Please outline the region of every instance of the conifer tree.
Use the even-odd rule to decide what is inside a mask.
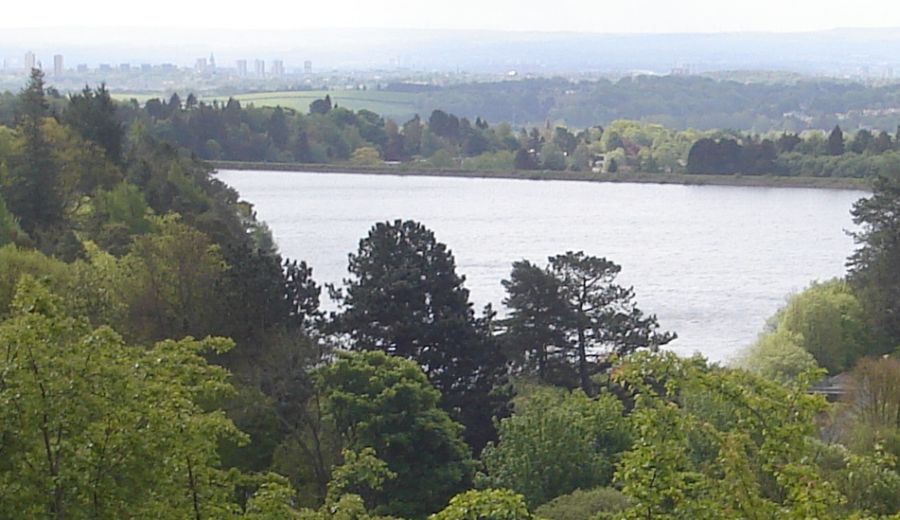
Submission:
[[[17,118],[17,128],[22,140],[22,147],[19,154],[14,158],[8,181],[4,187],[4,196],[10,209],[20,220],[21,227],[30,235],[37,229],[45,230],[58,224],[63,218],[64,203],[59,181],[59,168],[54,158],[53,150],[43,130],[44,119],[49,115],[44,89],[43,72],[38,69],[32,69],[29,83],[19,95],[19,110]]]
[[[464,284],[465,278],[456,274],[454,257],[444,244],[437,241],[433,233],[419,222],[398,220],[376,224],[360,243],[358,253],[350,255],[349,270],[352,278],[345,280],[345,292],[333,291],[343,311],[335,319],[334,328],[348,338],[350,348],[364,351],[379,350],[417,362],[441,394],[441,406],[466,427],[464,436],[476,452],[495,436],[491,416],[503,413],[505,399],[496,392],[505,382],[506,365],[497,343],[490,333],[490,312],[485,318],[476,318]]]

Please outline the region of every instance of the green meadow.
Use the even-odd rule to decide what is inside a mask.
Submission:
[[[421,111],[418,107],[415,93],[379,91],[375,90],[317,90],[315,91],[282,91],[249,93],[230,96],[200,96],[200,101],[211,102],[215,100],[223,102],[232,97],[240,101],[242,105],[269,106],[279,106],[305,112],[314,100],[330,95],[334,103],[354,111],[364,109],[369,110],[384,116],[396,119],[408,118]],[[158,93],[120,93],[112,96],[119,100],[136,99],[142,103],[151,98],[168,96]],[[187,93],[179,93],[183,100]]]

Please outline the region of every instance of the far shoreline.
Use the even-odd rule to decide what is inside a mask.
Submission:
[[[798,177],[763,175],[715,175],[636,173],[618,174],[543,170],[527,171],[477,171],[453,169],[430,169],[412,165],[384,166],[371,167],[347,165],[224,161],[206,161],[217,170],[247,170],[334,174],[353,174],[407,176],[510,179],[539,181],[546,180],[612,183],[666,184],[671,185],[791,188],[825,189],[871,191],[870,179],[821,177]]]

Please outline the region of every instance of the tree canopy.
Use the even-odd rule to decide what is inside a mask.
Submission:
[[[465,438],[477,450],[494,437],[492,416],[503,413],[506,398],[500,393],[506,371],[505,361],[497,343],[490,333],[490,314],[477,319],[469,301],[469,292],[464,286],[465,278],[456,274],[454,257],[444,244],[437,241],[433,233],[419,222],[398,220],[376,224],[360,242],[358,252],[349,256],[350,279],[345,280],[344,291],[334,292],[342,311],[335,316],[334,330],[346,335],[350,349],[364,351],[378,350],[414,361],[424,370],[429,380],[440,391],[442,408],[466,427]]]

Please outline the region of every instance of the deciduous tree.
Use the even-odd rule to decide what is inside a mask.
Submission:
[[[429,383],[421,369],[413,362],[379,352],[341,353],[337,360],[317,372],[318,386],[326,400],[326,408],[343,438],[345,447],[353,450],[374,449],[376,455],[396,477],[384,483],[383,489],[374,496],[375,512],[417,518],[438,510],[454,495],[469,486],[472,476],[473,464],[467,448],[460,438],[461,427],[438,407],[439,393]]]
[[[556,389],[539,389],[532,394],[519,397],[514,415],[499,422],[499,441],[488,445],[481,457],[487,472],[487,480],[491,486],[511,489],[523,495],[530,507],[537,507],[556,497],[569,493],[577,489],[589,489],[610,483],[614,466],[620,453],[628,449],[630,443],[628,427],[623,418],[623,405],[609,393],[591,399],[580,390],[569,392]]]

